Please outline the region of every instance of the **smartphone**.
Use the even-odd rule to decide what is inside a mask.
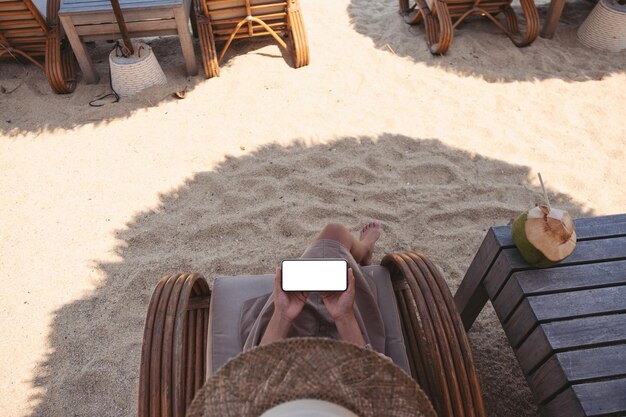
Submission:
[[[337,258],[322,258],[318,259],[287,259],[282,261],[281,266],[281,286],[283,291],[306,291],[304,292],[317,291],[323,292],[330,291],[346,291],[348,286],[348,264],[345,259]]]

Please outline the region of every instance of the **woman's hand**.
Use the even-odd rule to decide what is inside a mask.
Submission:
[[[354,313],[354,305],[356,286],[353,271],[350,267],[348,270],[348,289],[344,292],[328,292],[322,293],[324,303],[329,313],[335,322],[341,340],[355,344],[360,347],[364,347],[366,343],[360,329]]]
[[[281,289],[281,268],[277,267],[276,269],[273,293],[275,312],[279,314],[286,321],[291,322],[299,315],[303,308],[308,297],[308,293],[304,292],[286,292]]]
[[[309,294],[305,292],[286,292],[281,289],[281,270],[278,266],[275,273],[275,281],[272,296],[274,303],[274,312],[266,328],[260,343],[262,345],[286,338],[292,322],[301,312],[305,304]]]
[[[355,296],[355,280],[352,268],[348,268],[348,287],[346,291],[342,292],[326,292],[322,293],[323,301],[331,317],[336,321],[347,315],[353,315],[354,313],[353,307]]]

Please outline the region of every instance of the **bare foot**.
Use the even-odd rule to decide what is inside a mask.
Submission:
[[[360,235],[360,241],[364,244],[367,251],[365,255],[362,260],[362,265],[366,266],[372,264],[372,258],[376,241],[380,238],[381,234],[381,225],[379,221],[372,221],[364,226],[361,230]]]

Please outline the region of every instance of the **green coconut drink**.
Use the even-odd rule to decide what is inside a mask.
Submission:
[[[514,220],[512,227],[512,236],[516,246],[525,260],[530,264],[539,267],[548,267],[568,257],[574,250],[576,246],[576,235],[573,222],[567,211],[550,207],[550,206],[540,173],[539,176],[547,205],[540,205],[523,213]]]

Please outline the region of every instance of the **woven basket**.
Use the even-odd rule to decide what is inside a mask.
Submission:
[[[582,43],[590,47],[616,52],[626,49],[626,7],[614,2],[607,0],[600,0],[578,30],[578,37]]]
[[[109,58],[112,86],[119,96],[131,96],[144,89],[154,85],[165,84],[167,79],[150,47],[147,44],[139,42],[133,42],[134,54],[127,58],[121,55],[117,48],[110,52]]]

